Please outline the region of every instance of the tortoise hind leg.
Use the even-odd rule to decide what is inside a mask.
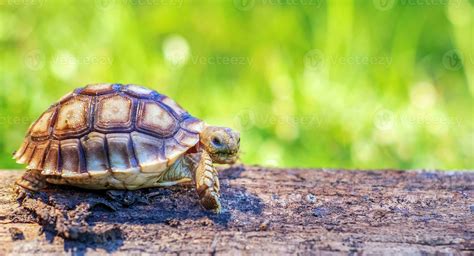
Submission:
[[[47,185],[45,178],[41,175],[41,171],[37,170],[29,169],[23,175],[20,179],[16,181],[16,184],[21,187],[32,191],[38,191],[46,187]]]
[[[45,178],[41,175],[41,171],[39,170],[29,169],[22,176],[22,177],[15,182],[17,186],[16,187],[15,191],[17,195],[17,200],[21,201],[28,195],[32,192],[36,192],[48,186],[47,185]]]

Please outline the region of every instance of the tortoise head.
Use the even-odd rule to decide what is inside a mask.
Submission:
[[[221,164],[230,164],[235,163],[238,157],[239,150],[240,144],[240,135],[238,132],[226,127],[208,126],[201,132],[201,137],[200,141],[204,148],[209,154],[214,162]]]

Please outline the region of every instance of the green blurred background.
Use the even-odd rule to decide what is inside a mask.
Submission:
[[[11,154],[19,146],[28,127],[49,105],[74,88],[90,83],[105,82],[133,83],[145,85],[173,98],[194,115],[214,124],[229,126],[242,132],[242,159],[243,163],[276,166],[360,168],[417,168],[474,169],[474,0],[371,0],[363,1],[281,0],[192,1],[184,0],[102,0],[96,1],[0,0],[0,168],[22,168],[11,159]]]

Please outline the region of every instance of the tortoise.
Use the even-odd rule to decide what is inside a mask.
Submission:
[[[27,164],[27,171],[16,183],[22,191],[37,191],[47,187],[48,183],[66,185],[95,190],[133,190],[151,187],[163,187],[194,182],[201,204],[205,209],[221,212],[218,174],[213,164],[233,164],[238,157],[240,142],[240,134],[229,128],[208,125],[200,119],[194,117],[167,96],[141,86],[130,84],[93,84],[74,90],[49,107],[30,127],[22,145],[13,156],[17,163]]]

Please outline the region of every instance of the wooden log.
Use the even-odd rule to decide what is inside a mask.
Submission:
[[[166,189],[150,189],[142,191],[144,195],[152,196],[149,204],[139,203],[128,206],[121,206],[115,211],[99,207],[92,209],[86,221],[97,234],[106,229],[108,233],[100,238],[82,235],[86,239],[72,240],[64,239],[49,231],[41,232],[41,226],[35,222],[38,216],[18,205],[12,192],[14,180],[22,173],[18,171],[0,171],[0,255],[66,254],[75,253],[101,254],[110,253],[119,255],[160,254],[316,254],[359,254],[378,255],[393,254],[412,255],[429,254],[474,255],[474,172],[412,171],[381,170],[377,171],[358,171],[315,169],[280,169],[257,167],[237,166],[221,171],[223,214],[217,215],[206,212],[199,206],[196,194],[192,187],[177,187]],[[42,194],[45,203],[51,205],[66,204],[65,208],[72,209],[88,198],[104,199],[104,192],[92,192],[69,188],[51,188]]]

